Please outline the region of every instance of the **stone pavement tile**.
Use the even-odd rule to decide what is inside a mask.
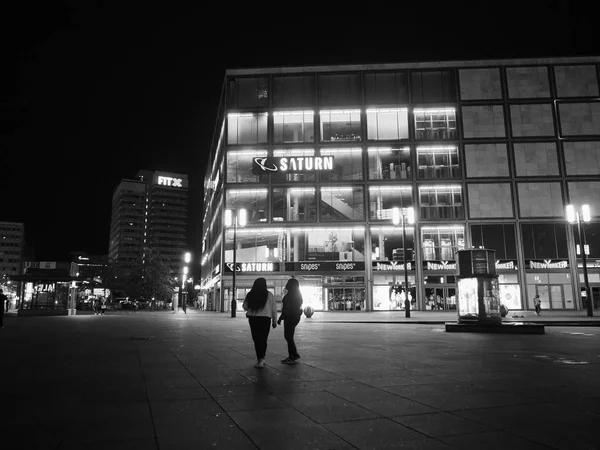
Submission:
[[[300,362],[293,365],[288,365],[284,364],[280,361],[267,363],[272,367],[288,375],[301,380],[306,381],[332,380],[343,379],[344,377],[329,371],[323,370],[320,368],[312,367],[311,365]]]
[[[389,418],[393,420],[421,433],[430,437],[436,437],[452,435],[465,434],[477,432],[489,431],[493,429],[489,426],[476,422],[451,414],[442,412],[434,413],[393,417]]]
[[[327,392],[299,392],[299,393],[279,395],[280,398],[291,406],[316,422],[320,423],[324,423],[355,420],[379,417],[379,414],[347,401]]]
[[[246,395],[226,396],[217,398],[217,401],[222,408],[226,411],[241,411],[266,409],[287,408],[290,406],[289,405],[273,395],[265,394],[260,394],[256,395]]]
[[[484,432],[440,437],[439,440],[457,449],[474,449],[497,450],[548,450],[548,446],[505,432],[497,431]],[[571,450],[571,447],[553,447],[550,448],[557,448],[567,450]]]
[[[362,450],[372,450],[395,449],[399,448],[406,449],[421,449],[426,450],[449,449],[450,447],[432,438],[429,438],[400,424],[386,418],[378,418],[346,422],[325,424],[326,427],[337,435],[342,437],[351,444]]]
[[[144,380],[145,386],[149,389],[196,389],[201,387],[198,380],[188,373],[184,373],[177,376],[171,377],[158,378],[154,377]]]
[[[255,383],[250,382],[243,385],[215,386],[208,386],[206,389],[210,396],[218,400],[220,397],[240,396],[257,395],[265,395],[269,393],[267,386],[260,386]]]
[[[508,431],[523,438],[545,445],[551,448],[574,450],[597,450],[599,447],[598,442],[597,427],[598,419],[596,418],[593,423],[588,421],[586,426],[571,422],[562,424],[557,422],[543,423],[543,420],[539,420],[540,424],[536,424],[511,428]]]
[[[382,377],[375,373],[368,377],[355,377],[356,380],[375,387],[384,387],[408,385],[435,385],[439,383],[446,383],[451,380],[443,375],[420,374],[414,371],[410,371],[403,373],[399,373],[392,376]]]
[[[372,387],[352,380],[337,380],[319,384],[322,389],[332,393],[344,399],[355,403],[381,400],[385,400],[391,398],[396,397],[396,395],[377,388]]]
[[[273,409],[230,412],[231,416],[245,434],[250,437],[259,450],[309,450],[320,449],[339,450],[346,449],[350,446],[346,441],[302,414],[290,408],[284,409]]]
[[[211,398],[206,398],[202,399],[168,400],[154,401],[150,402],[150,407],[153,419],[156,420],[162,418],[180,417],[178,418],[189,417],[197,418],[202,417],[212,417],[223,413],[223,410],[215,400]]]
[[[151,387],[153,388],[148,387],[146,391],[147,399],[152,402],[162,400],[192,399],[211,398],[209,392],[204,388],[200,386],[195,387],[183,388],[173,388],[169,389],[167,388]]]
[[[504,392],[488,391],[490,392],[477,392],[462,394],[450,393],[446,393],[442,395],[435,393],[428,395],[423,394],[418,397],[418,401],[424,404],[443,411],[452,411],[468,409],[485,408],[493,408],[506,406],[519,405],[534,403],[534,401],[530,399]]]
[[[412,400],[396,396],[391,396],[389,399],[364,402],[357,403],[361,406],[377,413],[387,417],[403,415],[425,414],[430,413],[437,412],[437,410],[431,407]]]
[[[146,388],[141,380],[138,385],[116,384],[111,384],[100,381],[94,384],[91,383],[86,385],[82,389],[82,401],[85,402],[100,400],[104,402],[114,402],[118,403],[133,402],[142,402],[147,400]]]
[[[200,385],[208,390],[212,387],[235,386],[240,386],[247,385],[252,383],[252,381],[246,377],[238,373],[234,373],[225,376],[210,378],[201,378],[196,380]]]
[[[38,424],[33,426],[30,423],[26,424],[4,423],[0,426],[0,430],[2,438],[2,448],[8,450],[38,450],[57,449],[61,442],[61,438],[67,427],[63,417],[61,423],[49,424]]]
[[[106,441],[87,443],[83,446],[81,442],[74,442],[64,443],[57,447],[51,447],[57,450],[108,450],[106,449],[115,450],[158,450],[158,445],[156,439],[152,438],[153,439],[136,439],[132,440],[130,439],[126,440]]]

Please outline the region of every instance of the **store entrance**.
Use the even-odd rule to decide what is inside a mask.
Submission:
[[[428,286],[425,290],[425,310],[447,311],[456,310],[456,287],[439,286]]]
[[[333,311],[365,311],[365,287],[330,287],[326,289],[326,294],[328,310]]]

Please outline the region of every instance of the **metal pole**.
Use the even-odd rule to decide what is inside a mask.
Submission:
[[[237,307],[236,294],[236,249],[237,243],[236,245],[237,219],[237,212],[236,212],[234,220],[233,246],[233,267],[232,286],[231,309],[231,318],[236,317],[236,311]]]
[[[409,289],[408,281],[407,260],[406,242],[405,223],[405,217],[403,211],[401,215],[402,217],[402,235],[403,251],[404,267],[405,289],[405,317],[410,317],[410,302],[408,297]]]
[[[579,212],[577,212],[576,215],[578,227],[578,231],[581,245],[583,266],[584,281],[586,293],[587,309],[587,316],[592,318],[593,314],[593,301],[589,285],[587,267],[587,260],[585,248],[586,246],[585,229],[585,225],[582,226],[581,223]]]

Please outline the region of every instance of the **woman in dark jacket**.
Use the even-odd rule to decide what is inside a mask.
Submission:
[[[294,340],[294,335],[295,329],[301,319],[303,299],[299,287],[299,281],[293,278],[287,281],[285,288],[288,291],[282,300],[282,311],[277,323],[280,324],[283,319],[284,323],[284,336],[287,342],[288,348],[288,357],[281,362],[285,364],[295,364],[296,360],[300,358]]]

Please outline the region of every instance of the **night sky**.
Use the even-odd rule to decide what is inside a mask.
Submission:
[[[25,222],[27,242],[34,247],[36,260],[66,260],[70,251],[107,254],[112,192],[122,178],[133,178],[141,168],[188,173],[196,189],[190,196],[190,228],[200,227],[192,217],[201,206],[201,180],[195,176],[203,171],[212,137],[225,70],[238,68],[527,57],[600,56],[600,40],[591,23],[591,13],[574,2],[527,2],[528,7],[516,2],[478,2],[466,7],[464,2],[422,3],[422,9],[398,3],[393,9],[382,5],[366,12],[374,4],[338,4],[337,9],[317,8],[308,3],[246,4],[246,10],[236,13],[238,2],[222,2],[222,6],[182,7],[174,2],[69,1],[18,2],[18,12],[4,18],[15,25],[10,45],[16,50],[14,91],[7,97],[3,123],[0,183],[0,221]],[[198,244],[190,232],[190,247]]]

